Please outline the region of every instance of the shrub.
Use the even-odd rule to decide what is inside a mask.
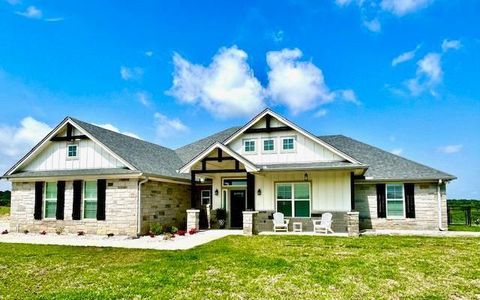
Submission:
[[[178,228],[174,226],[165,226],[164,233],[169,233],[174,234],[178,232]]]
[[[194,234],[198,233],[198,230],[196,228],[192,228],[189,230],[189,234],[191,235],[195,235]]]
[[[45,235],[48,233],[44,230],[40,232],[41,235]]]
[[[167,232],[163,234],[163,240],[168,240],[174,237],[174,235],[170,233]]]
[[[180,236],[185,236],[186,232],[185,230],[178,230],[177,234]]]
[[[56,228],[56,233],[57,235],[61,235],[64,231],[64,227],[62,226],[60,226]]]
[[[28,230],[24,230],[23,232],[24,234],[28,234],[30,232]]]
[[[8,234],[8,230],[4,230],[4,232],[3,230],[1,234],[3,235]]]
[[[114,233],[109,233],[108,232],[107,237],[109,237],[109,238],[114,236]]]
[[[226,220],[227,216],[227,214],[226,210],[222,208],[218,208],[217,210],[216,208],[216,219],[219,220]]]
[[[152,223],[150,226],[150,234],[156,235],[160,235],[161,234],[163,229],[162,225],[161,225],[158,223]]]
[[[85,234],[85,232],[83,231],[78,231],[77,234],[79,236],[84,236]]]

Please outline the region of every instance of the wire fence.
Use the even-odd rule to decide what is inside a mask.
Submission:
[[[468,206],[447,206],[448,220],[448,225],[459,225],[476,226],[480,226],[480,208],[476,207]]]

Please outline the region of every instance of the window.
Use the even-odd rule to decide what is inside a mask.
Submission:
[[[274,140],[272,139],[266,139],[264,140],[263,141],[263,151],[266,152],[271,152],[275,150],[274,147]]]
[[[300,183],[278,183],[276,186],[276,193],[277,211],[283,213],[287,217],[310,217],[310,183],[306,182]]]
[[[70,158],[76,158],[78,153],[78,145],[74,144],[69,144],[71,145],[67,145],[67,157]]]
[[[287,151],[293,151],[295,148],[295,139],[293,137],[290,137],[286,138],[282,138],[282,150]]]
[[[57,183],[55,182],[48,182],[46,183],[45,192],[45,218],[56,218],[57,198]]]
[[[247,186],[247,180],[245,179],[224,179],[223,181],[223,185],[226,186],[234,186],[238,187],[243,186],[241,187]]]
[[[84,218],[87,219],[95,219],[97,216],[97,182],[95,181],[85,181],[84,186]]]
[[[255,152],[255,141],[253,140],[245,140],[244,143],[244,152]]]
[[[405,218],[404,211],[404,189],[403,184],[386,184],[386,194],[387,218]]]
[[[209,190],[202,190],[201,193],[201,204],[203,205],[210,204],[211,195],[211,191]]]

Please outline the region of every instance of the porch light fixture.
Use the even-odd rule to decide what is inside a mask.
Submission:
[[[308,173],[305,173],[304,176],[304,181],[308,181],[309,180]]]
[[[261,196],[262,192],[260,188],[257,190],[257,195],[260,196]]]
[[[215,196],[218,196],[219,194],[219,192],[217,188],[214,193],[215,193]]]

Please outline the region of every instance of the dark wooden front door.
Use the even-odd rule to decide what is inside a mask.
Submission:
[[[242,228],[243,226],[243,212],[245,209],[246,192],[243,190],[232,190],[230,193],[230,212],[231,222],[230,224],[232,228]]]

